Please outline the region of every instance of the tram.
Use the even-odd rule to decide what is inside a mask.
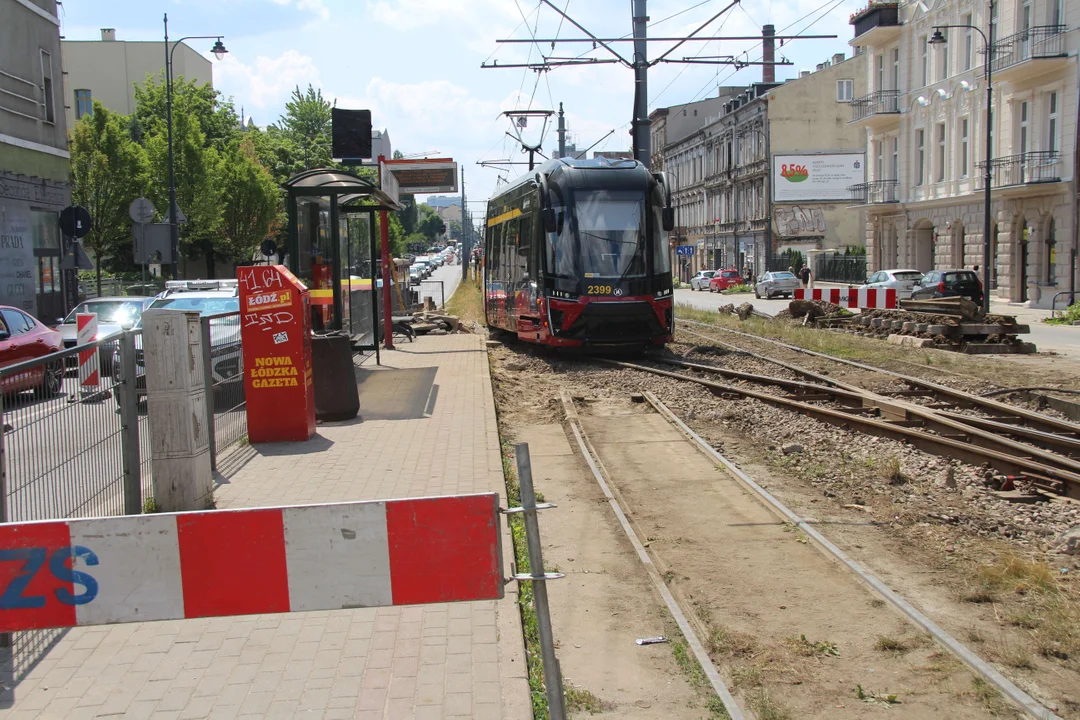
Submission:
[[[667,234],[674,226],[670,189],[662,173],[652,173],[636,160],[562,158],[551,160],[509,185],[489,200],[486,222],[484,266],[485,318],[488,326],[515,334],[520,340],[564,348],[641,348],[670,342],[674,328],[673,287]]]

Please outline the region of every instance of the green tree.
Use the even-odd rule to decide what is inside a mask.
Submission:
[[[180,257],[206,257],[208,275],[215,277],[215,242],[218,238],[223,209],[222,192],[223,165],[220,154],[213,146],[208,148],[196,114],[178,114],[174,112],[173,119],[174,162],[177,203],[188,221],[180,226]],[[168,147],[166,135],[162,126],[147,124],[154,129],[148,131],[145,145],[150,167],[150,197],[159,211],[167,210],[169,205]]]
[[[197,117],[205,147],[214,147],[219,153],[224,152],[240,133],[240,123],[231,100],[227,100],[208,83],[199,86],[195,81],[178,77],[173,80],[172,115],[175,129],[178,116],[193,115]],[[134,116],[140,132],[148,134],[167,134],[167,96],[163,73],[154,76],[148,73],[144,82],[135,86],[135,96],[136,110]]]
[[[326,167],[334,167],[331,154],[332,120],[333,104],[325,99],[320,91],[310,85],[303,93],[297,85],[286,105],[286,111],[276,125],[283,132],[297,145],[305,168]]]
[[[442,232],[445,227],[444,221],[435,212],[432,208],[425,204],[419,206],[421,217],[417,226],[417,231],[432,241],[435,238]]]
[[[83,117],[73,128],[70,147],[70,170],[73,202],[86,208],[94,221],[83,242],[94,254],[97,293],[101,293],[102,262],[122,255],[131,243],[129,208],[131,202],[139,196],[146,183],[148,169],[146,153],[130,136],[130,118],[110,111],[98,102],[94,102],[92,113]]]
[[[215,252],[227,255],[231,261],[249,261],[258,245],[273,232],[282,214],[283,204],[282,194],[269,171],[258,162],[252,140],[247,137],[231,145],[224,159],[221,179],[224,202],[221,229],[224,240],[215,247]]]

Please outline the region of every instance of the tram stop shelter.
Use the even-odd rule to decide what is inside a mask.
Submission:
[[[382,282],[376,280],[381,268],[377,231],[376,212],[398,210],[403,207],[373,182],[347,171],[323,168],[302,171],[285,181],[288,236],[285,265],[309,287],[312,307],[312,329],[316,332],[341,331],[350,337],[354,351],[378,351],[379,333],[379,305],[377,291]]]

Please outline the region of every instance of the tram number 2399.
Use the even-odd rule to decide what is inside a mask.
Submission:
[[[611,295],[613,292],[613,287],[609,285],[587,285],[587,295]]]

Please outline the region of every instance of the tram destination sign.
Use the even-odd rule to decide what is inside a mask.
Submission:
[[[452,160],[441,159],[439,160],[397,160],[385,161],[385,168],[391,171],[396,179],[399,193],[406,194],[458,193],[458,164]]]

